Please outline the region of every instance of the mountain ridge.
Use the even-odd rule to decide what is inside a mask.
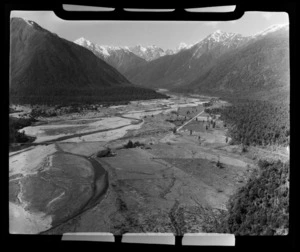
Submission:
[[[136,98],[146,98],[148,94],[151,97],[161,97],[161,95],[152,90],[134,86],[131,82],[114,68],[85,48],[60,37],[41,27],[37,23],[19,18],[11,18],[10,23],[10,76],[9,80],[10,94],[10,98],[12,102],[30,102],[35,101],[36,103],[47,102],[61,102],[62,98],[66,101],[78,101],[82,100],[99,101],[108,99],[107,94],[113,99],[114,93],[107,90],[114,89],[117,97],[122,98],[122,93],[128,93],[127,101],[131,93]],[[127,87],[131,92],[126,92]]]
[[[123,74],[131,81],[149,87],[166,88],[172,91],[197,93],[202,92],[233,96],[237,95],[242,96],[246,95],[256,97],[258,93],[261,99],[272,99],[272,97],[280,97],[281,94],[288,98],[289,82],[289,47],[288,42],[289,32],[288,25],[279,25],[272,27],[252,36],[248,36],[244,37],[240,35],[217,31],[211,34],[190,48],[176,54],[162,57],[150,62],[143,66],[129,71]],[[269,93],[267,89],[271,89]]]
[[[213,67],[204,72],[197,78],[185,86],[176,90],[181,92],[186,91],[215,93],[231,95],[235,94],[242,97],[253,97],[265,100],[287,100],[289,96],[289,55],[288,26],[282,26],[271,31],[267,29],[254,36],[241,47],[231,53],[226,53],[219,58]]]
[[[289,25],[274,25],[256,34],[249,36],[217,30],[193,45],[179,44],[177,52],[173,51],[168,53],[155,45],[144,47],[139,44],[135,47],[147,54],[147,48],[158,52],[158,54],[151,54],[148,60],[133,53],[133,47],[123,46],[104,46],[95,44],[82,37],[73,42],[66,40],[47,30],[32,21],[19,18],[11,18],[11,45],[10,58],[11,62],[10,75],[10,92],[14,97],[25,96],[39,96],[42,89],[45,96],[70,95],[82,95],[91,96],[92,89],[98,91],[103,88],[131,85],[142,88],[165,88],[171,91],[184,92],[203,92],[228,95],[258,94],[262,97],[277,97],[282,92],[287,93],[289,89],[289,58],[288,41]],[[12,24],[16,22],[22,23],[19,27]],[[271,90],[267,95],[267,89]]]
[[[111,52],[115,51],[122,50],[126,51],[128,53],[130,52],[143,59],[144,59],[149,62],[163,56],[177,53],[182,50],[189,49],[189,48],[194,45],[187,45],[186,43],[182,42],[174,49],[167,49],[165,50],[155,45],[145,46],[143,46],[139,44],[135,46],[118,46],[102,45],[95,43],[94,43],[87,39],[83,37],[80,37],[73,42],[87,48],[94,52],[97,56],[105,58],[109,57]]]
[[[174,50],[169,48],[164,50],[160,47],[155,45],[145,46],[138,44],[134,46],[120,46],[102,45],[94,43],[87,39],[83,37],[81,37],[75,40],[74,43],[87,47],[89,46],[98,47],[103,51],[103,55],[109,56],[107,49],[112,50],[127,50],[128,52],[132,52],[136,55],[142,58],[146,59],[146,61],[151,61],[163,56],[175,54],[183,50],[189,49],[194,46],[209,38],[219,41],[220,37],[232,36],[236,36],[242,38],[247,38],[248,40],[262,36],[270,32],[273,32],[280,29],[287,29],[288,24],[275,24],[253,35],[245,36],[238,33],[228,32],[222,31],[219,29],[208,35],[201,40],[195,43],[187,45],[185,42],[181,42]],[[142,54],[147,53],[145,52],[155,54],[148,56]]]

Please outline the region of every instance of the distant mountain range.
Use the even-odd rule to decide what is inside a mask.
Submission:
[[[139,45],[134,47],[113,47],[96,45],[82,38],[74,42],[91,50],[96,55],[115,67],[121,72],[132,82],[145,87],[158,88],[167,88],[174,91],[183,92],[201,92],[228,95],[251,96],[256,97],[260,96],[264,99],[275,95],[287,94],[289,90],[289,47],[288,43],[289,33],[289,29],[288,25],[274,25],[263,31],[252,36],[243,36],[239,34],[225,32],[218,30],[197,43],[189,46],[183,44],[175,50],[164,50],[156,46],[144,47]],[[115,55],[122,54],[122,61]]]
[[[10,22],[10,100],[13,102],[44,103],[83,102],[95,102],[128,100],[141,99],[160,98],[164,96],[149,89],[135,86],[126,78],[114,68],[85,48],[74,43],[61,38],[43,28],[34,22],[20,18],[12,18]],[[118,52],[115,57],[122,58]]]
[[[73,42],[84,47],[88,49],[101,59],[105,61],[109,64],[117,69],[120,73],[124,74],[131,70],[147,64],[147,62],[154,60],[166,55],[170,55],[174,54],[178,52],[189,48],[186,44],[182,43],[174,50],[169,49],[164,51],[163,49],[154,45],[145,47],[139,45],[131,47],[125,46],[115,46],[99,45],[94,43],[82,37]]]
[[[171,49],[164,50],[161,48],[154,45],[143,47],[145,46],[138,45],[130,47],[126,46],[117,46],[101,45],[93,43],[85,38],[82,37],[78,39],[73,42],[77,44],[87,48],[93,52],[98,56],[101,58],[105,59],[109,59],[111,55],[115,53],[114,52],[124,53],[125,51],[129,56],[132,53],[137,56],[145,60],[146,61],[151,61],[166,55],[171,55],[179,52],[179,51],[187,49],[191,47],[193,45],[188,45],[182,42],[177,48],[173,50]]]

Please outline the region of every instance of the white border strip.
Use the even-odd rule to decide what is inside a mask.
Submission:
[[[182,245],[185,246],[189,245],[200,246],[235,246],[235,237],[233,234],[229,234],[209,233],[185,233],[182,240]]]
[[[235,236],[232,234],[206,233],[185,233],[182,239],[182,246],[235,246]],[[175,245],[175,237],[173,233],[126,233],[122,235],[122,243],[148,244],[158,244]],[[115,238],[112,233],[92,232],[86,232],[82,233],[64,233],[62,237],[62,241],[85,241],[108,242],[115,242]]]
[[[162,244],[175,245],[175,237],[173,233],[127,233],[123,234],[121,242],[124,243],[129,243],[148,244]]]
[[[80,11],[88,11],[92,12],[94,11],[96,12],[101,11],[99,12],[106,11],[114,11],[115,9],[116,8],[104,7],[92,6],[80,5],[64,4],[63,5],[62,4],[63,8],[66,11],[75,11],[73,12]]]
[[[236,8],[236,5],[232,5],[228,6],[221,6],[209,7],[193,8],[189,8],[185,9],[185,11],[190,12],[197,12],[214,13],[223,13],[234,12]]]
[[[113,234],[111,233],[105,233],[86,232],[82,233],[64,233],[62,237],[62,240],[67,241],[89,241],[106,242],[115,242],[115,238]]]

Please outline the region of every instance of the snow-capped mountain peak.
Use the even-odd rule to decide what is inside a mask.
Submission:
[[[155,45],[152,45],[148,46],[148,48],[154,49],[159,48]]]
[[[23,19],[28,25],[33,26],[34,22],[30,20],[23,18]]]
[[[273,25],[269,27],[261,32],[258,33],[253,36],[253,37],[257,37],[267,35],[267,34],[281,30],[287,30],[288,28],[288,24],[277,24]]]
[[[218,29],[219,30],[214,31],[212,34],[212,36],[219,36],[225,33],[225,32],[222,31]]]
[[[146,48],[140,45],[139,44],[137,48],[139,48],[142,52],[146,52],[148,50]]]
[[[85,45],[90,46],[93,44],[91,42],[83,37],[80,38],[74,41],[74,43],[81,45]]]
[[[139,45],[135,46],[129,47],[129,50],[133,53],[142,58],[148,61],[150,61],[158,58],[162,56],[166,55],[166,54],[162,48],[158,47],[155,45],[146,46],[146,47]]]
[[[164,52],[168,55],[175,54],[183,50],[186,50],[192,47],[194,45],[192,44],[189,45],[184,42],[181,42],[174,50],[170,49],[168,49]]]
[[[106,57],[110,56],[110,54],[107,49],[107,47],[103,46],[101,46],[97,45],[96,47],[98,50],[98,52],[102,53],[104,57]]]
[[[107,49],[109,49],[105,46],[103,46],[95,44],[83,37],[82,37],[78,39],[73,42],[81,46],[85,47],[93,52],[95,53],[93,54],[99,55],[99,54],[103,56],[105,58],[109,56],[110,56],[110,54]]]
[[[124,53],[128,54],[132,53],[143,59],[147,61],[151,61],[166,55],[172,55],[191,48],[195,46],[195,49],[193,55],[197,58],[201,56],[206,50],[211,50],[216,47],[220,47],[225,48],[221,50],[233,49],[240,46],[244,45],[253,39],[258,39],[270,33],[278,31],[282,29],[288,29],[288,24],[280,24],[271,26],[263,31],[256,34],[252,36],[243,36],[239,34],[217,30],[210,34],[200,41],[194,44],[189,45],[183,42],[182,42],[174,49],[169,49],[165,50],[155,45],[151,45],[145,46],[139,44],[135,46],[118,46],[100,45],[94,44],[85,38],[81,37],[73,42],[87,48],[94,52],[96,55],[100,56],[105,59],[117,53],[124,54]]]
[[[232,37],[236,35],[237,34],[232,33],[228,33],[220,30],[216,30],[216,31],[206,37],[209,41],[210,40],[217,42],[220,42]]]
[[[177,48],[179,51],[184,49],[188,49],[193,45],[187,45],[186,43],[182,42],[181,42]]]
[[[239,34],[221,31],[222,30],[216,30],[216,31],[212,33],[199,42],[194,45],[194,50],[193,57],[198,58],[205,53],[210,51],[217,47],[218,47],[217,54],[222,54],[227,51],[238,47],[244,44],[245,44],[248,39],[248,38],[243,36]]]

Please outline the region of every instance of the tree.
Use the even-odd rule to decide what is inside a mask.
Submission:
[[[222,163],[220,161],[220,156],[218,156],[218,160],[216,164],[217,167],[222,168],[223,168]]]
[[[242,144],[242,153],[244,153],[248,151],[248,150],[245,144]]]
[[[133,143],[130,139],[127,144],[126,143],[125,148],[133,148]]]

